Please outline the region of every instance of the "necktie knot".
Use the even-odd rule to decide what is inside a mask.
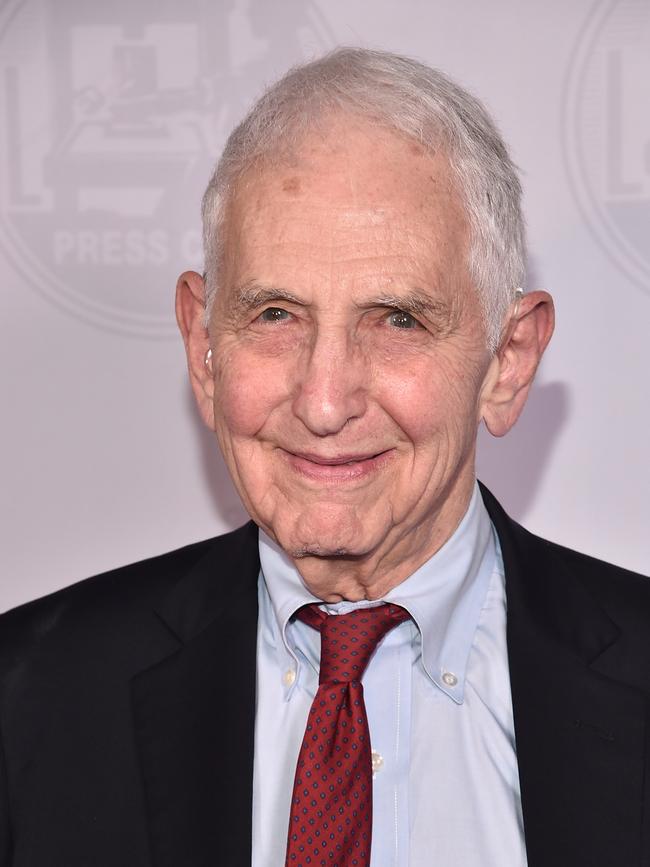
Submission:
[[[319,683],[360,681],[375,649],[386,633],[409,617],[408,612],[401,607],[389,604],[382,605],[357,609],[341,615],[329,615],[321,611],[316,604],[305,606],[297,611],[297,617],[321,632],[321,651]]]

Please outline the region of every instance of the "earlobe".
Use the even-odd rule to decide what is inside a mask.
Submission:
[[[208,427],[214,430],[214,414],[213,410],[214,380],[208,331],[204,323],[205,301],[205,287],[203,278],[197,272],[187,271],[179,277],[176,289],[176,317],[185,346],[191,385],[201,416]]]
[[[523,409],[539,363],[554,330],[554,310],[552,298],[546,291],[535,291],[525,295],[516,302],[504,335],[504,339],[493,362],[495,367],[490,381],[487,376],[481,399],[481,416],[489,431],[495,436],[504,436],[516,422]]]

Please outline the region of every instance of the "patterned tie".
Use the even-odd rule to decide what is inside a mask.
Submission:
[[[343,615],[327,615],[314,604],[299,609],[296,616],[321,632],[321,652],[319,686],[309,713],[303,742],[299,753],[292,797],[286,860],[287,867],[368,867],[370,860],[372,820],[372,775],[370,738],[361,678],[376,647],[386,633],[409,617],[408,611],[395,605],[384,604],[374,607],[357,609]]]

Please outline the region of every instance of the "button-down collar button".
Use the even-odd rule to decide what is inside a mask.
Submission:
[[[376,750],[372,750],[371,754],[372,770],[374,775],[382,768],[384,764],[384,760],[382,755],[378,752]]]
[[[458,679],[456,675],[450,672],[445,671],[442,675],[442,680],[444,684],[450,687],[454,687],[458,684]]]
[[[283,674],[283,678],[282,678],[284,685],[288,687],[293,685],[296,679],[296,673],[293,669],[289,669]]]

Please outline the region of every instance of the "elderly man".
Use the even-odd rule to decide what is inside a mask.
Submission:
[[[646,726],[650,681],[650,588],[645,579],[536,538],[512,522],[474,476],[476,433],[481,420],[498,437],[515,424],[554,326],[552,300],[546,292],[523,292],[524,248],[519,182],[500,137],[480,104],[443,75],[406,57],[346,48],[291,72],[267,92],[231,136],[204,198],[206,274],[183,273],[177,286],[177,313],[199,411],[215,435],[252,522],[234,533],[101,576],[9,613],[0,620],[2,769],[0,779],[0,863],[1,867],[287,865],[497,867],[629,867],[650,864],[649,731]]]

